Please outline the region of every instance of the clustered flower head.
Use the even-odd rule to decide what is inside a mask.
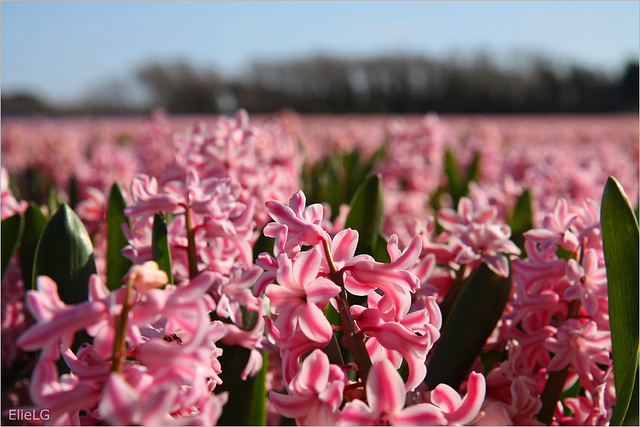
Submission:
[[[442,321],[435,295],[412,304],[412,296],[419,288],[420,280],[408,269],[417,263],[422,250],[422,239],[418,235],[404,251],[399,250],[397,236],[390,238],[388,249],[391,263],[377,262],[370,254],[355,255],[359,232],[349,229],[341,230],[333,238],[320,227],[323,212],[320,205],[305,206],[305,195],[300,191],[292,196],[288,205],[281,202],[267,203],[268,212],[276,220],[265,228],[265,234],[275,237],[274,258],[264,252],[259,259],[265,269],[262,280],[257,281],[256,293],[264,292],[271,304],[273,319],[270,323],[269,337],[280,352],[287,395],[270,392],[270,399],[281,414],[295,418],[300,425],[321,425],[325,424],[354,425],[387,423],[405,425],[415,424],[446,425],[450,423],[469,423],[478,415],[484,396],[484,376],[472,373],[464,402],[454,390],[444,384],[432,392],[432,402],[421,402],[405,408],[405,395],[416,390],[425,378],[427,354],[439,337]],[[354,365],[346,365],[338,359],[332,361],[321,350],[332,345],[339,352],[333,329],[341,330],[345,344],[353,353]],[[338,311],[342,320],[340,328],[331,324],[324,311],[330,304]],[[349,305],[348,294],[366,297],[367,306]],[[410,373],[404,381],[398,371],[404,360]],[[359,382],[349,384],[347,372],[356,370]],[[445,402],[454,395],[453,403]],[[438,399],[442,392],[447,398]]]

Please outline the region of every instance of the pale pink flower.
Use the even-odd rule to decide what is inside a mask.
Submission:
[[[568,300],[580,299],[587,313],[591,316],[597,312],[599,307],[599,298],[606,299],[607,295],[607,278],[605,269],[599,267],[598,256],[594,249],[588,249],[585,253],[582,265],[575,260],[572,259],[567,262],[567,269],[566,276],[574,283],[564,291],[564,297]]]
[[[485,396],[485,381],[483,376],[472,372],[467,385],[468,393],[463,399],[450,387],[443,384],[438,385],[431,393],[431,403],[420,403],[405,407],[406,398],[405,389],[401,376],[394,368],[390,361],[383,359],[373,364],[366,383],[366,392],[368,403],[356,399],[346,404],[338,421],[337,425],[458,425],[471,423],[479,413]]]
[[[525,237],[532,241],[541,243],[545,247],[552,245],[558,245],[567,251],[574,252],[580,244],[576,235],[570,229],[573,222],[577,219],[577,215],[569,212],[568,204],[565,199],[560,199],[557,204],[553,214],[546,214],[543,220],[543,228],[530,230],[525,233]]]
[[[611,362],[610,354],[611,344],[611,339],[609,331],[599,331],[595,322],[589,321],[582,323],[576,319],[568,319],[563,326],[557,329],[557,338],[549,337],[544,342],[545,347],[550,351],[555,354],[547,367],[548,371],[558,371],[570,364],[581,377],[590,382],[600,381],[604,373],[597,364],[608,366]]]
[[[282,225],[288,226],[288,233],[286,237],[285,250],[292,258],[300,249],[301,245],[316,245],[328,238],[328,234],[324,231],[320,225],[323,219],[323,208],[321,204],[314,204],[306,207],[306,197],[302,191],[297,191],[290,199],[288,205],[278,201],[272,200],[265,203],[268,210],[269,214],[276,222],[267,225],[264,230],[265,236],[271,237],[275,237]]]
[[[321,343],[328,343],[332,334],[332,329],[321,308],[325,306],[331,297],[335,297],[340,291],[340,287],[327,278],[318,277],[321,256],[317,249],[313,249],[300,254],[294,264],[284,253],[279,256],[279,268],[277,274],[278,285],[272,284],[267,287],[265,293],[270,300],[272,312],[278,316],[275,322],[276,327],[280,330],[283,339],[291,337],[298,328],[309,339]]]
[[[69,306],[60,300],[57,289],[57,284],[47,276],[38,276],[37,281],[37,291],[27,291],[26,300],[27,307],[37,323],[28,329],[18,338],[17,345],[27,351],[42,349],[40,358],[55,360],[60,357],[59,348],[60,344],[67,346],[71,345],[75,333],[92,325],[108,314],[107,308],[100,302],[91,301]]]
[[[299,371],[288,385],[288,395],[273,392],[269,392],[269,398],[280,414],[297,420],[298,425],[334,425],[339,415],[339,409],[343,400],[343,392],[346,382],[346,375],[340,367],[330,364],[327,355],[320,350],[315,350],[303,361]]]
[[[158,264],[154,261],[148,261],[140,265],[133,265],[123,280],[124,281],[133,280],[133,286],[142,294],[146,293],[148,290],[161,287],[167,284],[168,280],[167,274],[163,271],[159,269]]]

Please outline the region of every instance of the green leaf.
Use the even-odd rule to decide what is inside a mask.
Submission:
[[[47,206],[49,213],[50,218],[59,208],[60,204],[58,200],[57,189],[54,187],[49,188],[49,189],[47,193]]]
[[[350,204],[350,210],[345,223],[345,228],[351,228],[357,230],[359,234],[359,239],[356,251],[357,254],[367,253],[371,253],[376,249],[376,245],[383,226],[384,214],[383,197],[381,177],[378,173],[370,176],[359,187]]]
[[[1,276],[3,280],[12,258],[17,248],[23,232],[24,226],[24,220],[21,214],[16,214],[1,221],[1,248],[2,252],[1,259]]]
[[[160,270],[164,271],[167,275],[168,279],[168,283],[173,284],[171,255],[168,240],[168,234],[166,222],[162,213],[155,213],[154,218],[152,232],[152,258],[158,265]]]
[[[457,207],[459,199],[464,195],[463,184],[457,162],[456,162],[455,158],[450,150],[446,150],[445,153],[444,166],[444,170],[448,180],[449,186],[449,190],[453,200],[453,204],[454,208]]]
[[[460,292],[441,331],[441,337],[437,342],[428,365],[428,373],[426,379],[428,389],[432,389],[441,383],[445,383],[456,389],[467,378],[469,371],[501,316],[508,300],[511,289],[511,272],[507,278],[502,278],[492,272],[483,262],[472,274]]]
[[[250,418],[249,425],[256,426],[263,426],[267,425],[267,420],[266,401],[267,397],[266,376],[268,369],[268,352],[264,351],[263,354],[263,363],[261,371],[256,377],[254,381],[251,404],[249,408]]]
[[[25,222],[25,226],[19,251],[20,265],[25,289],[33,289],[33,268],[36,250],[40,237],[49,219],[44,215],[40,209],[35,203],[31,202],[26,210],[24,214]]]
[[[620,425],[625,417],[635,381],[635,374],[638,361],[638,350],[639,320],[638,311],[639,291],[638,287],[639,279],[639,232],[637,220],[627,197],[618,181],[614,177],[609,177],[604,189],[601,208],[601,224],[604,254],[608,286],[610,324],[612,340],[612,354],[617,402],[612,414],[611,425]]]
[[[109,198],[106,218],[107,228],[107,243],[106,256],[107,260],[106,283],[109,290],[114,291],[122,286],[122,279],[126,274],[132,265],[132,262],[121,254],[122,249],[129,244],[122,230],[123,223],[129,226],[129,219],[125,216],[124,211],[126,207],[126,199],[121,187],[118,183],[114,183],[111,189]]]
[[[46,225],[41,235],[36,250],[32,281],[32,287],[36,286],[36,278],[41,275],[47,275],[57,283],[59,296],[67,304],[75,304],[86,301],[88,297],[88,284],[90,276],[96,273],[96,268],[92,244],[86,229],[79,218],[67,204],[62,204]]]
[[[479,151],[475,152],[475,153],[467,172],[466,183],[465,185],[468,192],[468,184],[472,181],[478,181],[480,170],[480,165],[481,155]]]
[[[262,373],[256,377],[249,377],[244,382],[241,378],[241,373],[249,360],[250,350],[239,346],[221,344],[217,346],[224,351],[218,359],[223,369],[219,375],[223,382],[215,388],[216,394],[227,390],[229,394],[228,401],[223,408],[223,413],[218,421],[218,425],[266,425],[266,423],[252,424],[255,417],[251,414],[252,410],[259,410],[257,404],[262,401],[262,406],[266,406],[266,388],[261,377]],[[267,361],[265,357],[263,362],[265,365]],[[260,413],[259,417],[264,416]]]
[[[525,240],[523,234],[527,231],[533,228],[533,215],[531,197],[529,190],[525,190],[518,199],[511,217],[510,224],[512,235],[511,239],[523,252],[524,257],[524,242]]]
[[[636,367],[635,383],[631,397],[629,406],[622,425],[632,425],[639,426],[639,406],[640,400],[639,393],[640,385],[638,373],[638,367]]]

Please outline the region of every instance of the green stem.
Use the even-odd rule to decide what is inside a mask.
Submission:
[[[327,241],[323,239],[323,246],[330,270],[330,278],[341,288],[341,292],[336,298],[341,319],[343,331],[348,347],[352,354],[355,363],[358,368],[359,374],[362,382],[366,384],[367,376],[372,364],[364,343],[364,335],[357,327],[351,314],[343,279],[342,273],[337,270],[333,262]]]
[[[570,365],[568,365],[561,370],[550,373],[540,398],[542,402],[542,407],[537,416],[538,421],[546,425],[550,425],[552,421],[557,407],[557,403],[560,399],[564,389],[565,384],[569,374]],[[570,302],[566,319],[577,318],[581,304],[580,298]]]
[[[123,304],[121,314],[116,319],[116,326],[112,356],[112,361],[111,372],[120,372],[123,360],[126,353],[126,335],[128,316],[130,309],[129,299],[135,278],[133,276],[128,282],[125,291]]]
[[[188,244],[187,250],[188,258],[189,273],[190,279],[192,279],[197,276],[198,272],[197,261],[197,254],[195,242],[195,229],[193,223],[193,214],[192,209],[190,205],[191,199],[191,194],[189,194],[189,205],[186,206],[185,211],[185,219],[186,233]]]

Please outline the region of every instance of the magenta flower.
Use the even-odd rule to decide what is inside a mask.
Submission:
[[[589,249],[585,252],[582,265],[575,260],[572,259],[567,262],[567,269],[566,276],[574,283],[564,291],[564,297],[568,300],[580,299],[587,313],[592,316],[598,311],[599,305],[599,298],[607,298],[607,283],[606,270],[603,268],[599,268],[598,255],[594,249]]]
[[[330,364],[328,356],[320,350],[314,350],[303,362],[299,371],[288,385],[288,394],[284,395],[270,391],[269,398],[279,413],[288,417],[295,418],[298,425],[334,425],[339,415],[339,409],[343,399],[343,392],[346,382],[346,375],[340,367]]]
[[[25,351],[42,350],[40,358],[55,360],[60,357],[59,349],[60,345],[71,346],[75,333],[92,325],[108,314],[106,307],[100,302],[89,301],[68,307],[58,296],[57,285],[53,280],[46,276],[38,276],[37,281],[37,291],[27,291],[26,300],[27,307],[37,323],[28,329],[18,338],[17,345]]]
[[[583,324],[578,319],[568,319],[563,326],[557,329],[557,338],[549,337],[544,342],[545,347],[550,351],[555,354],[546,369],[551,372],[560,370],[570,364],[581,377],[589,381],[601,381],[602,371],[596,364],[608,366],[611,362],[609,353],[611,348],[611,340],[609,331],[599,331],[595,322],[589,320]]]
[[[449,386],[442,384],[438,385],[431,393],[431,403],[420,403],[405,407],[406,396],[404,384],[400,375],[388,360],[380,360],[372,365],[366,385],[366,392],[368,403],[356,399],[346,404],[338,421],[338,425],[460,425],[471,423],[478,415],[484,401],[485,393],[485,380],[483,376],[474,372],[470,376],[467,385],[467,394],[463,399]]]
[[[291,337],[298,328],[309,339],[323,344],[330,340],[332,333],[332,329],[321,308],[325,306],[330,298],[334,297],[340,292],[341,288],[327,278],[318,277],[321,256],[317,249],[313,249],[300,254],[294,264],[284,253],[278,257],[279,267],[277,274],[278,285],[272,284],[267,287],[265,293],[271,302],[271,309],[273,313],[278,315],[274,325],[280,330],[283,339]]]
[[[571,252],[576,250],[580,244],[576,235],[570,229],[571,225],[577,218],[576,214],[569,213],[568,204],[565,199],[560,199],[557,203],[554,213],[545,215],[543,222],[543,228],[530,230],[525,233],[525,237],[533,241],[541,243],[545,247],[552,245],[559,245],[564,249]]]
[[[323,209],[321,204],[314,204],[306,207],[306,197],[302,191],[298,191],[290,198],[289,205],[273,200],[264,203],[268,210],[269,214],[276,222],[267,225],[264,230],[265,236],[271,237],[275,237],[282,225],[288,226],[288,233],[286,237],[285,250],[292,258],[300,249],[301,245],[316,245],[328,238],[328,234],[324,231],[320,225],[323,219]]]

